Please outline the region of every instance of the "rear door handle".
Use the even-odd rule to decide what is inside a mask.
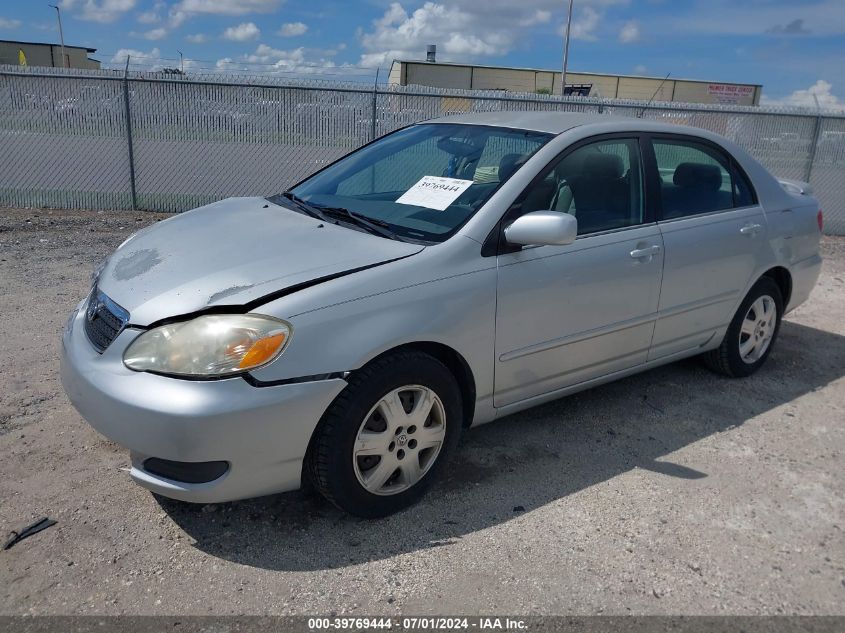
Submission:
[[[630,257],[636,259],[644,258],[653,256],[659,253],[662,248],[658,245],[653,245],[648,247],[639,249],[632,250],[630,253]]]
[[[755,223],[753,224],[749,224],[744,226],[740,229],[740,233],[746,235],[755,235],[762,227],[762,225]]]

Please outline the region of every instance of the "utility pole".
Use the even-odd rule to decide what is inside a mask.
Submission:
[[[182,51],[177,50],[180,60],[180,72],[184,77],[184,62],[183,55]]]
[[[573,0],[569,0],[568,15],[566,26],[565,34],[563,58],[561,88],[561,96],[565,95],[566,78],[567,74],[568,54],[572,16],[573,4]]]
[[[61,48],[62,66],[66,68],[68,67],[68,62],[65,54],[65,50],[61,17],[60,10],[59,6],[55,5],[48,5],[56,10],[57,12],[58,25],[60,37]]]

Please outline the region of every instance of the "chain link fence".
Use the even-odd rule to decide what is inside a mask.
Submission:
[[[722,134],[746,148],[776,176],[811,182],[825,212],[827,233],[845,234],[845,113],[811,112],[797,109],[644,102],[482,91],[445,90],[415,86],[364,86],[360,83],[239,76],[164,77],[154,73],[0,67],[0,204],[5,206],[183,211],[227,196],[276,194],[351,150],[383,134],[415,122],[449,114],[508,110],[589,112],[643,118],[703,128]]]

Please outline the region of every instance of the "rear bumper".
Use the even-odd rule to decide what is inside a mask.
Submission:
[[[822,259],[819,254],[815,254],[792,265],[790,269],[792,280],[792,291],[789,303],[784,312],[789,312],[805,302],[808,298],[817,281],[821,271]]]
[[[78,310],[68,322],[63,337],[61,368],[62,383],[71,401],[83,417],[103,435],[131,451],[131,476],[139,484],[162,495],[186,501],[203,503],[227,501],[291,490],[299,487],[303,460],[312,434],[324,411],[346,385],[345,381],[338,379],[257,388],[240,378],[211,381],[187,381],[131,371],[122,364],[123,352],[140,331],[126,329],[100,356],[83,333],[84,310]],[[228,462],[228,467],[222,475],[206,483],[192,483],[170,479],[145,470],[144,463],[149,457],[180,462]]]

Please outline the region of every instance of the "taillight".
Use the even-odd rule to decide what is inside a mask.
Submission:
[[[819,210],[817,216],[817,221],[820,233],[823,232],[823,225],[824,223],[823,218],[823,214],[822,210]]]

